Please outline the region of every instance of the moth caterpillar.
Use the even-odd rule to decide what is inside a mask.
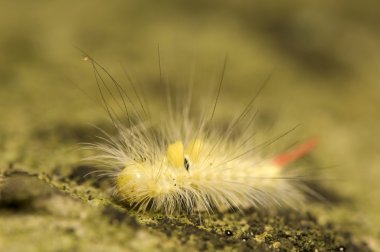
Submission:
[[[214,119],[221,90],[225,68],[225,61],[215,96],[209,106],[205,107],[199,116],[191,112],[191,99],[182,99],[183,105],[169,108],[169,117],[163,119],[157,124],[152,123],[147,107],[139,96],[132,81],[131,83],[138,105],[133,102],[130,92],[112,77],[106,69],[90,57],[85,56],[92,66],[104,108],[119,133],[113,138],[106,133],[103,143],[90,144],[100,153],[91,159],[108,168],[115,182],[115,191],[118,198],[141,212],[150,211],[158,211],[170,215],[177,213],[192,213],[196,211],[224,211],[232,208],[240,211],[252,207],[288,206],[293,207],[299,206],[304,200],[308,189],[302,180],[302,169],[288,169],[287,165],[310,151],[316,143],[313,139],[288,152],[266,158],[260,151],[294,129],[292,129],[264,142],[258,142],[255,137],[255,130],[253,126],[257,113],[254,107],[255,101],[265,84],[258,90],[243,110],[234,117],[225,128],[219,127]],[[123,123],[116,110],[121,108],[128,121]],[[113,104],[105,99],[106,94],[111,97]],[[132,119],[133,113],[136,119]]]

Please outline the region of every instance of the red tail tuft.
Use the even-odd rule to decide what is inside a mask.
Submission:
[[[274,158],[273,161],[278,165],[282,167],[283,167],[291,163],[296,160],[312,151],[316,145],[318,141],[316,137],[313,137],[308,140],[304,143],[297,147],[293,150],[289,152],[285,153],[282,154]]]

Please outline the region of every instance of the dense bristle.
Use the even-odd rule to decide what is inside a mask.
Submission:
[[[128,108],[122,86],[115,81],[103,67],[88,57],[92,63],[105,108],[118,131],[118,135],[114,137],[106,136],[105,143],[93,145],[100,153],[94,160],[114,171],[117,194],[120,200],[132,205],[139,211],[161,211],[167,214],[182,212],[205,211],[210,212],[215,210],[222,211],[229,209],[243,210],[252,207],[290,206],[295,208],[304,202],[303,185],[296,170],[282,169],[278,159],[264,157],[261,150],[289,133],[292,129],[261,143],[255,138],[256,130],[253,125],[257,113],[253,108],[255,100],[265,85],[265,82],[239,115],[231,120],[224,129],[217,124],[214,119],[222,83],[225,66],[224,62],[223,70],[213,103],[199,115],[190,115],[191,102],[186,103],[182,106],[171,107],[169,115],[151,127],[143,117],[136,108],[133,112]],[[137,123],[130,120],[127,125],[123,124],[112,106],[106,102],[103,92],[109,93],[120,109],[124,108],[127,118],[136,113]],[[121,96],[122,103],[116,101],[108,85],[114,85],[115,93]],[[106,82],[104,75],[109,78],[110,84]],[[140,102],[140,108],[147,107]]]

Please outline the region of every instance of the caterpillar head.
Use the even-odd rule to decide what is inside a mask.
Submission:
[[[126,165],[118,175],[116,181],[117,190],[124,200],[133,204],[144,204],[153,199],[166,198],[185,190],[191,186],[191,167],[199,161],[200,151],[202,145],[202,141],[197,139],[192,141],[185,147],[182,141],[177,141],[168,145],[166,153],[154,160],[141,160],[137,162],[133,162]]]

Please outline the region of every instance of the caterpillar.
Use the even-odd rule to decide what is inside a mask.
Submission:
[[[106,131],[102,143],[88,144],[99,153],[90,158],[95,163],[107,168],[114,181],[116,197],[122,202],[129,205],[140,212],[160,212],[170,215],[181,213],[191,214],[195,211],[202,212],[225,211],[232,208],[243,212],[246,208],[289,207],[296,207],[302,205],[309,189],[302,180],[303,169],[289,169],[288,165],[311,151],[317,142],[313,138],[289,151],[268,157],[261,151],[296,128],[291,129],[275,137],[259,143],[255,138],[256,131],[253,125],[258,111],[254,107],[256,99],[270,78],[265,81],[242,111],[231,120],[226,127],[220,127],[214,119],[222,87],[226,61],[224,61],[223,70],[216,88],[215,96],[208,106],[203,107],[201,115],[191,112],[192,106],[190,97],[179,100],[183,103],[175,107],[170,104],[168,117],[155,124],[149,115],[149,111],[139,95],[133,82],[130,83],[135,95],[138,105],[132,100],[130,92],[116,80],[105,68],[90,57],[86,55],[85,59],[91,63],[104,109],[117,130],[116,136],[110,136]],[[122,120],[115,110],[122,109],[127,120]],[[106,99],[107,95],[112,98],[113,104]]]

